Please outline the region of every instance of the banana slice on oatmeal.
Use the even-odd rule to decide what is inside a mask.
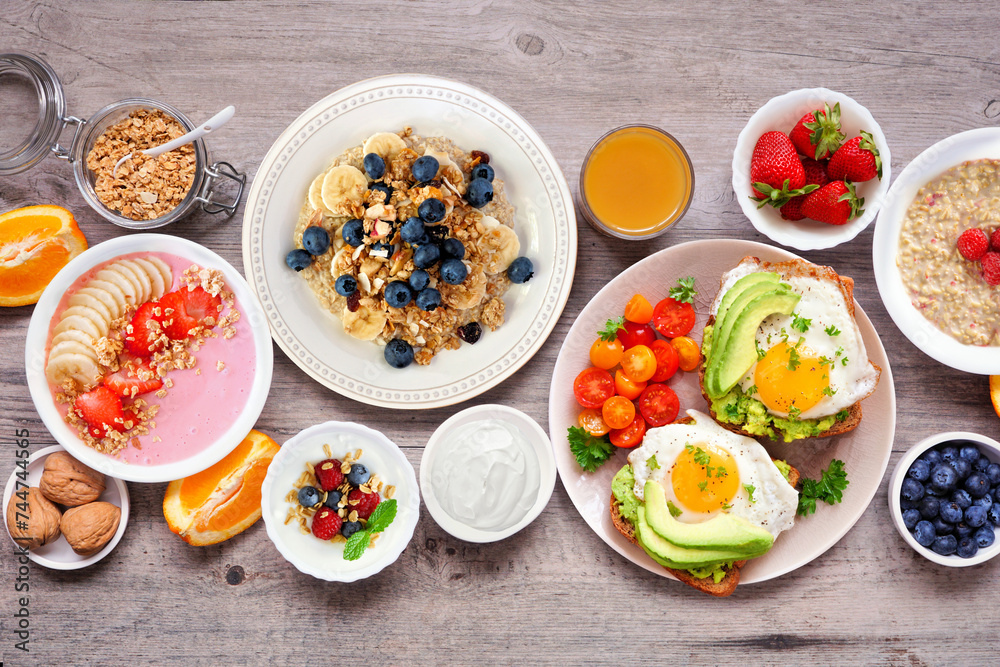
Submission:
[[[321,172],[312,182],[309,188],[307,198],[310,205],[314,210],[322,210],[326,208],[323,201],[322,192],[323,183],[327,172]]]
[[[388,161],[396,157],[400,151],[406,148],[406,144],[397,134],[389,132],[380,132],[371,136],[364,142],[363,149],[363,154],[375,153],[382,157]]]
[[[486,258],[485,269],[487,273],[495,274],[506,270],[511,263],[520,255],[520,243],[515,231],[491,216],[484,216],[480,222],[486,230],[477,243],[479,250]]]
[[[368,188],[367,178],[361,171],[351,165],[341,165],[332,168],[325,174],[321,189],[321,198],[324,205],[328,210],[334,213],[347,212],[344,205],[361,203],[365,192]]]
[[[387,321],[385,312],[360,305],[355,312],[351,312],[345,307],[342,318],[345,332],[357,339],[369,341],[374,339],[381,333]]]

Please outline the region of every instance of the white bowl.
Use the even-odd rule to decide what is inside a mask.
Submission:
[[[42,566],[52,569],[63,570],[81,569],[97,562],[109,554],[121,540],[128,522],[130,511],[130,501],[126,484],[121,479],[105,476],[106,488],[98,500],[116,505],[122,510],[119,525],[112,539],[98,552],[89,556],[77,554],[61,534],[56,541],[27,552],[28,558]],[[30,454],[27,465],[27,487],[37,487],[43,471],[45,459],[51,454],[60,451],[65,451],[62,446],[54,445]],[[16,489],[20,468],[16,467],[8,480],[3,497],[4,522],[6,526],[6,507]]]
[[[874,220],[888,191],[891,174],[891,157],[886,139],[879,125],[867,109],[846,95],[823,88],[796,90],[771,99],[753,115],[739,135],[733,157],[733,187],[740,206],[755,228],[774,242],[801,250],[810,250],[830,248],[853,239]],[[848,139],[858,136],[861,129],[871,133],[881,156],[883,168],[883,178],[856,184],[857,195],[865,199],[864,214],[844,225],[830,225],[810,220],[790,221],[782,219],[778,210],[768,205],[758,210],[757,203],[751,200],[753,193],[749,177],[751,156],[757,141],[765,132],[776,130],[789,133],[800,118],[813,109],[822,108],[824,101],[832,105],[839,102],[841,109],[842,130]]]
[[[428,511],[441,528],[455,537],[469,542],[484,543],[497,541],[515,534],[533,521],[545,507],[553,493],[556,476],[556,466],[552,445],[546,433],[531,417],[520,411],[504,405],[484,404],[463,410],[442,423],[432,435],[423,452],[420,467],[420,487]],[[442,506],[437,497],[432,479],[432,468],[441,443],[445,440],[445,436],[457,428],[469,423],[493,418],[514,425],[527,439],[535,452],[540,472],[540,482],[534,503],[520,521],[506,528],[498,530],[485,530],[473,527],[452,517]]]
[[[238,272],[219,255],[192,241],[165,234],[135,234],[115,238],[92,247],[68,263],[47,286],[34,309],[26,335],[25,358],[27,382],[32,399],[43,423],[56,440],[81,462],[107,475],[129,481],[153,483],[176,480],[206,469],[230,453],[246,436],[253,427],[263,407],[270,387],[273,363],[273,351],[263,312],[254,294]],[[82,275],[94,267],[120,256],[138,252],[162,252],[182,257],[201,266],[220,269],[227,285],[234,293],[242,308],[241,317],[253,338],[256,366],[252,384],[245,389],[246,403],[235,421],[214,442],[206,443],[202,450],[185,459],[158,465],[140,465],[123,461],[101,453],[83,443],[74,429],[64,421],[50,392],[45,373],[46,345],[50,323],[66,290]],[[160,414],[157,421],[164,423],[170,415]]]
[[[950,168],[971,160],[1000,159],[1000,128],[981,128],[952,135],[930,146],[907,165],[894,183],[884,203],[873,238],[873,259],[875,278],[882,301],[895,324],[912,343],[928,356],[952,368],[975,374],[1000,374],[1000,347],[988,347],[962,344],[936,327],[914,307],[897,268],[896,259],[899,248],[900,231],[907,211],[918,191],[926,183]]]
[[[419,492],[414,470],[401,450],[382,433],[356,423],[330,421],[305,429],[284,443],[271,462],[262,486],[262,512],[268,536],[284,558],[302,572],[326,581],[351,582],[374,575],[395,561],[410,542],[419,517]],[[298,522],[285,523],[287,512],[292,506],[285,498],[303,472],[307,462],[315,464],[325,459],[323,444],[329,444],[334,459],[360,448],[364,453],[359,460],[386,485],[393,485],[396,489],[393,496],[397,501],[397,516],[378,539],[374,547],[369,547],[355,562],[342,559],[343,544],[334,544],[301,532]]]
[[[976,555],[970,558],[962,558],[956,555],[943,556],[918,543],[911,532],[904,526],[900,504],[900,492],[905,475],[912,463],[926,451],[937,445],[954,440],[968,440],[978,445],[981,453],[994,462],[1000,463],[1000,443],[988,437],[970,432],[943,432],[929,437],[919,442],[908,451],[898,463],[890,479],[888,502],[895,527],[905,542],[921,555],[933,562],[950,567],[965,567],[983,563],[1000,553],[1000,534],[991,547],[979,549]],[[994,528],[1000,533],[1000,527]]]

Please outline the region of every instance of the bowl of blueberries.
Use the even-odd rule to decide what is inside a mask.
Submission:
[[[945,432],[927,438],[913,446],[897,464],[889,484],[889,506],[897,531],[915,551],[933,562],[950,567],[965,567],[985,562],[1000,552],[1000,541],[995,540],[995,532],[1000,525],[1000,442],[972,432]]]

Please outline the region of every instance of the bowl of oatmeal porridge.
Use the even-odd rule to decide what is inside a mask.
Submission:
[[[962,371],[979,374],[1000,374],[1000,287],[990,286],[982,276],[979,263],[965,260],[957,250],[957,237],[968,228],[981,228],[988,236],[1000,226],[1000,128],[984,128],[955,134],[929,147],[908,165],[893,184],[883,206],[873,240],[873,257],[876,281],[882,299],[893,321],[914,345],[939,362]]]

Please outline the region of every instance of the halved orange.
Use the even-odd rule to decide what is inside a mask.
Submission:
[[[1000,416],[1000,375],[991,375],[989,378],[989,385],[991,400],[995,411],[998,416]]]
[[[190,544],[197,546],[211,545],[228,539],[248,528],[261,517],[261,488],[268,466],[280,447],[273,439],[261,432],[252,430],[233,452],[211,467],[201,472],[169,484],[163,502],[163,511],[169,528]]]
[[[71,212],[61,207],[49,205],[38,205],[17,209],[0,215],[0,306],[18,306],[36,303],[45,288],[56,274],[72,259],[87,249],[87,241],[77,225]]]

